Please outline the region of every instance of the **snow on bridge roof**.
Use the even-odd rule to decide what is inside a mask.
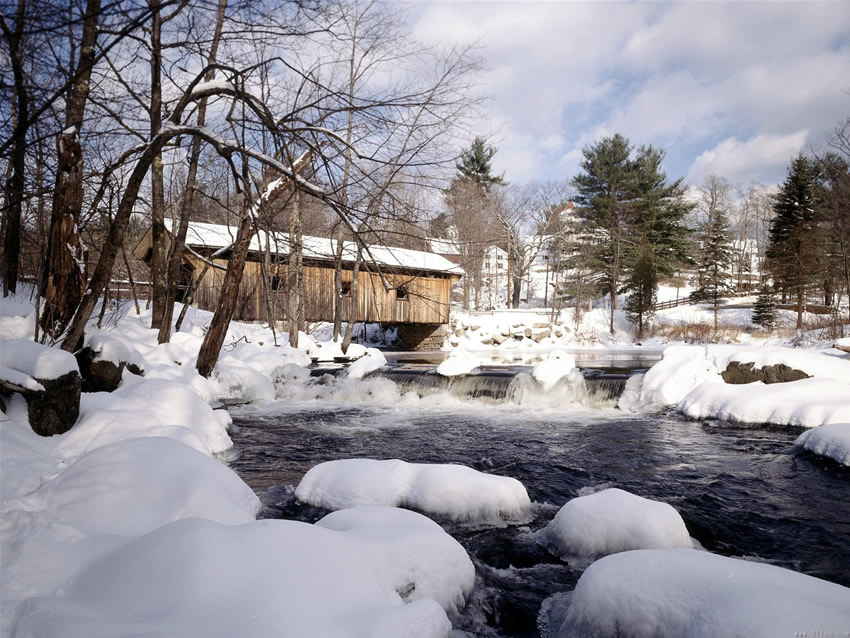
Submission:
[[[437,254],[404,248],[370,245],[369,251],[377,264],[381,266],[462,276],[464,272],[462,268]],[[185,243],[193,249],[204,248],[218,249],[230,245],[236,237],[237,228],[224,225],[196,222],[190,222]],[[267,244],[272,254],[285,255],[290,254],[290,243],[288,233],[260,231],[252,237],[249,250],[253,252],[265,251]],[[337,244],[334,239],[308,236],[303,236],[303,253],[305,259],[334,260]],[[357,254],[357,244],[346,240],[343,244],[343,260],[353,262]],[[171,220],[166,220],[166,227],[171,228],[172,224]],[[368,255],[364,254],[364,259],[369,260]]]

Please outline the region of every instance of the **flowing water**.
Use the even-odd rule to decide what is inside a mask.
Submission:
[[[768,562],[850,586],[850,470],[792,448],[799,429],[765,427],[738,427],[720,423],[687,421],[670,414],[650,416],[628,414],[613,408],[611,383],[586,393],[579,377],[546,395],[532,390],[533,382],[526,373],[513,378],[497,374],[451,384],[399,369],[394,377],[351,381],[327,376],[298,378],[280,388],[280,402],[265,406],[244,406],[232,409],[235,428],[232,435],[239,457],[230,464],[264,499],[264,517],[280,517],[313,522],[327,512],[297,503],[292,493],[304,473],[317,463],[346,457],[397,458],[411,462],[464,464],[484,472],[511,476],[523,482],[534,504],[534,519],[528,526],[499,529],[477,529],[444,523],[444,528],[465,546],[477,569],[476,587],[461,617],[452,619],[455,629],[477,636],[536,636],[540,604],[552,594],[573,589],[582,569],[562,562],[536,543],[532,532],[546,525],[568,499],[608,487],[617,487],[645,497],[669,502],[681,513],[692,536],[710,552]]]

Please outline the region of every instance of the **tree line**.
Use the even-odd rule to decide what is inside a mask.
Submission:
[[[708,304],[713,310],[715,332],[718,326],[718,309],[735,293],[760,292],[753,319],[756,324],[772,330],[776,302],[793,302],[800,329],[807,300],[820,298],[824,306],[835,306],[850,293],[850,234],[850,170],[850,117],[834,129],[825,147],[792,160],[786,181],[777,192],[758,184],[738,188],[719,175],[709,175],[698,187],[689,189],[681,178],[669,181],[663,169],[664,150],[651,146],[635,146],[619,133],[583,148],[579,174],[562,182],[532,183],[518,187],[507,184],[504,175],[493,175],[491,160],[497,150],[478,137],[462,154],[455,177],[444,195],[446,213],[432,222],[432,233],[445,238],[450,224],[466,274],[462,302],[464,308],[482,308],[487,271],[482,266],[488,247],[499,246],[507,255],[507,307],[519,307],[521,285],[543,245],[558,258],[552,263],[557,288],[544,297],[555,307],[564,302],[573,306],[577,325],[582,311],[594,298],[607,297],[611,333],[620,294],[625,296],[624,311],[641,336],[654,310],[659,282],[693,284],[692,300]]]

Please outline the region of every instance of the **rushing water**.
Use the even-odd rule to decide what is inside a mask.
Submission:
[[[567,565],[536,544],[531,533],[548,523],[560,507],[571,498],[607,487],[618,487],[642,496],[668,502],[681,513],[692,536],[711,552],[763,561],[850,586],[850,472],[836,464],[793,450],[797,430],[771,427],[736,427],[725,424],[686,421],[673,415],[634,416],[610,407],[589,408],[575,401],[589,397],[573,393],[553,403],[513,392],[506,402],[461,399],[438,387],[421,398],[411,392],[404,394],[387,378],[353,382],[323,377],[283,386],[283,400],[270,406],[245,406],[232,410],[235,427],[232,437],[240,456],[231,465],[264,499],[264,516],[315,521],[327,512],[297,503],[291,493],[305,472],[317,463],[346,457],[397,458],[412,462],[465,464],[481,471],[515,477],[525,485],[534,504],[534,519],[527,527],[483,530],[445,524],[445,528],[466,547],[477,569],[477,585],[462,617],[453,619],[455,628],[479,636],[535,636],[540,603],[552,594],[573,589],[582,570]]]

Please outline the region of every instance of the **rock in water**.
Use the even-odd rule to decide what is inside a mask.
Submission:
[[[784,364],[769,365],[762,368],[755,368],[753,362],[745,363],[732,360],[720,375],[727,384],[745,384],[760,381],[767,384],[787,382],[810,378],[805,372],[794,369]]]

